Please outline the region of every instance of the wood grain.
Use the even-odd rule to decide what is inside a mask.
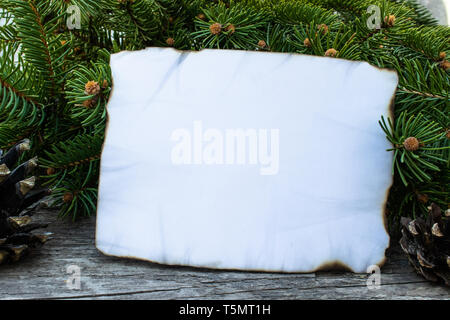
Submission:
[[[450,299],[450,290],[440,285],[429,283],[415,273],[397,247],[389,250],[387,264],[381,269],[381,288],[369,290],[366,285],[368,274],[354,274],[346,272],[319,272],[311,274],[291,274],[224,271],[166,266],[141,261],[105,256],[95,248],[95,216],[75,223],[56,218],[57,212],[47,210],[35,214],[34,219],[49,223],[48,231],[53,232],[53,239],[43,247],[34,251],[20,263],[0,266],[0,299]],[[68,289],[66,282],[70,275],[67,271],[68,265],[78,265],[81,270],[81,286],[80,290]]]

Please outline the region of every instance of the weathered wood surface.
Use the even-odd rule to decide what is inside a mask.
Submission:
[[[49,222],[48,231],[53,232],[53,239],[43,247],[33,252],[20,263],[0,266],[0,299],[196,299],[450,299],[450,290],[442,286],[429,283],[416,275],[397,247],[389,251],[387,264],[381,269],[381,288],[369,290],[366,284],[368,274],[354,274],[346,272],[320,272],[313,274],[290,274],[223,271],[164,266],[143,261],[131,260],[105,256],[95,248],[95,217],[83,220],[77,223],[56,219],[56,212],[44,211],[34,216],[37,220]],[[70,276],[66,268],[71,265],[78,265],[81,271],[81,289],[68,289],[66,281]]]

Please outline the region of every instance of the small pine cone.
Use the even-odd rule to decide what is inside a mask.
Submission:
[[[83,102],[83,106],[87,108],[90,108],[93,104],[93,99],[89,99],[84,101]]]
[[[206,16],[202,13],[201,13],[197,15],[197,18],[203,20],[207,19],[206,18]]]
[[[175,42],[174,38],[170,37],[166,39],[166,44],[170,46],[173,46]]]
[[[379,45],[380,50],[381,49],[385,47],[383,45]]]
[[[46,172],[48,176],[49,175],[52,175],[57,171],[53,168],[47,168]]]
[[[430,211],[426,220],[419,218],[412,220],[408,218],[401,217],[402,233],[402,237],[400,241],[401,248],[407,256],[410,263],[418,273],[430,281],[437,282],[443,281],[448,287],[450,284],[450,221],[442,215],[440,207],[433,203],[428,208]]]
[[[209,29],[211,33],[211,34],[216,35],[220,34],[222,30],[222,25],[219,23],[215,23],[211,25],[210,25]]]
[[[309,39],[310,38],[305,38],[304,42],[302,43],[307,47],[311,47],[311,43]]]
[[[446,138],[449,139],[450,139],[450,129],[446,129]]]
[[[173,17],[169,17],[168,20],[169,23],[173,23],[174,19]]]
[[[104,81],[103,79],[102,88],[105,89],[109,86],[109,85],[108,81],[105,79]]]
[[[442,67],[445,71],[446,70],[450,69],[450,62],[446,60],[444,60],[440,63],[441,69]]]
[[[387,25],[389,27],[393,27],[395,23],[396,17],[394,15],[390,15],[385,17],[384,21]]]
[[[335,57],[337,55],[337,51],[333,48],[328,49],[325,53],[325,56]]]
[[[414,137],[409,137],[405,139],[403,143],[404,148],[409,151],[415,151],[419,149],[420,144],[418,139]]]
[[[419,201],[424,204],[426,204],[427,203],[429,199],[428,195],[424,194],[422,194],[418,193],[417,196],[418,201]]]
[[[236,31],[236,27],[232,24],[229,24],[226,28],[225,30],[231,34],[232,34]]]
[[[446,52],[440,52],[439,55],[439,59],[444,60],[446,57]]]
[[[259,40],[257,45],[259,45],[257,46],[261,48],[265,48],[267,47],[267,43],[263,40]]]
[[[100,94],[100,87],[98,83],[99,82],[93,81],[88,81],[85,85],[85,94],[88,95],[97,95],[99,92]]]
[[[73,194],[70,192],[66,192],[63,196],[63,201],[64,203],[68,203],[72,201],[73,199]]]
[[[319,24],[317,27],[320,32],[321,30],[323,34],[326,34],[327,33],[329,29],[327,25],[325,24]]]

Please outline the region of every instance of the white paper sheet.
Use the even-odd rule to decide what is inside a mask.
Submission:
[[[380,117],[390,115],[389,107],[397,84],[396,72],[375,68],[367,63],[324,57],[290,54],[228,50],[205,50],[198,52],[183,52],[168,48],[149,48],[145,50],[113,54],[111,60],[113,90],[107,107],[109,119],[101,163],[96,239],[97,248],[105,254],[143,259],[160,263],[201,267],[266,271],[307,272],[339,265],[357,272],[365,272],[369,266],[382,263],[389,240],[384,224],[384,208],[388,190],[392,182],[391,170],[392,156],[386,151],[390,146],[378,124]]]

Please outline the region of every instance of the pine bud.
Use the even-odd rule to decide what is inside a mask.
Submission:
[[[325,56],[335,57],[337,55],[337,51],[333,48],[328,49],[325,53]]]
[[[197,18],[203,20],[205,20],[206,16],[202,13],[201,13],[197,15]]]
[[[68,42],[66,40],[62,40],[60,41],[61,45],[65,46],[64,45]]]
[[[311,43],[309,39],[310,38],[306,38],[303,43],[306,47],[311,47]]]
[[[446,60],[443,60],[440,64],[440,65],[444,70],[448,70],[450,67],[450,62]]]
[[[169,17],[168,20],[169,23],[173,23],[174,19],[173,17]]]
[[[93,104],[93,99],[89,99],[84,101],[83,102],[83,106],[87,108],[91,107]]]
[[[424,204],[426,204],[427,203],[429,199],[428,195],[424,194],[422,194],[418,193],[417,196],[418,201]]]
[[[419,142],[417,138],[413,137],[409,137],[405,139],[403,143],[404,148],[409,151],[415,151],[419,149]]]
[[[446,52],[440,52],[439,55],[439,59],[443,60],[443,58],[444,60],[446,56]]]
[[[219,23],[215,23],[211,25],[210,24],[209,30],[210,28],[210,31],[213,35],[217,35],[221,33],[222,29],[222,25]]]
[[[105,89],[109,86],[109,85],[108,81],[105,79],[104,81],[103,79],[102,88]]]
[[[325,24],[319,24],[317,27],[320,32],[321,30],[323,34],[326,34],[328,31],[328,26]]]
[[[97,95],[99,92],[100,94],[100,87],[98,83],[94,81],[88,81],[85,85],[85,94],[88,95]]]
[[[259,40],[258,43],[258,47],[263,48],[265,48],[267,45],[265,41],[263,40]]]
[[[57,171],[53,168],[47,168],[46,172],[48,176],[49,175],[52,175]]]
[[[234,25],[232,24],[231,24],[227,26],[225,30],[231,34],[232,34],[234,33],[236,29]]]
[[[169,37],[169,38],[166,39],[166,44],[170,46],[173,46],[175,42],[174,38]]]
[[[63,196],[63,202],[68,203],[72,201],[73,199],[73,194],[70,192],[66,192]]]
[[[384,21],[387,25],[389,27],[393,27],[395,23],[396,17],[394,15],[390,15],[385,17]]]
[[[450,128],[448,129],[446,129],[446,138],[449,139],[450,139]]]

